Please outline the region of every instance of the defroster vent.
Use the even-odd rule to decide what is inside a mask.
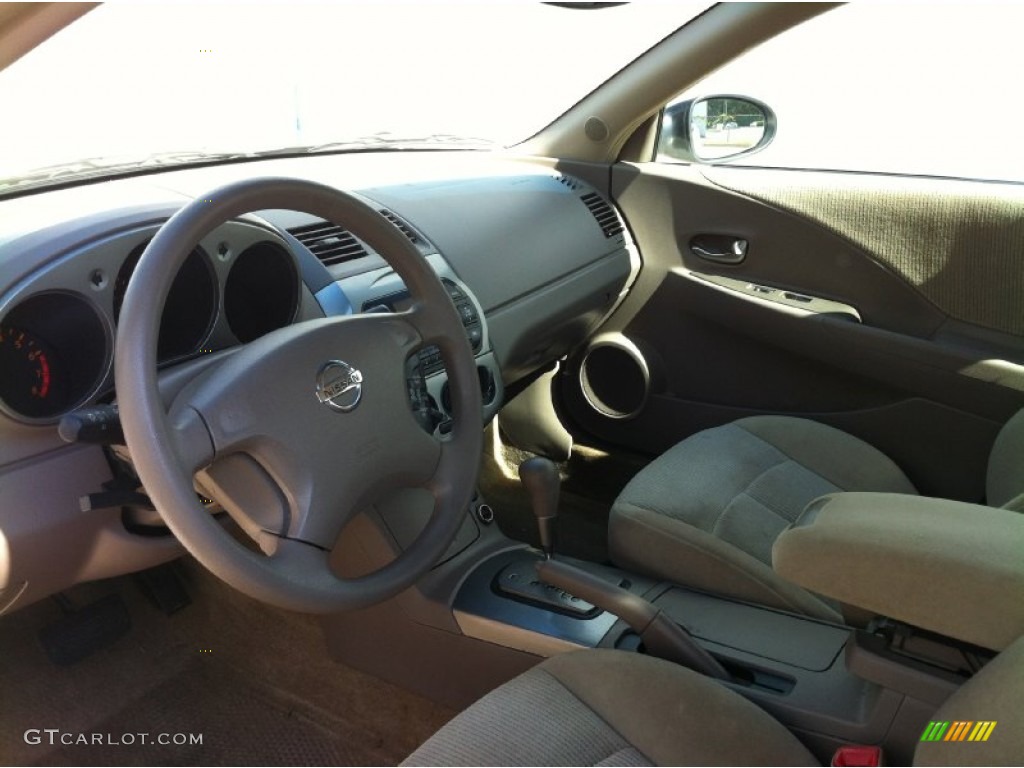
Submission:
[[[326,221],[294,228],[287,231],[304,245],[324,264],[328,266],[351,261],[368,255],[365,246],[348,231],[341,227]]]
[[[592,213],[607,239],[611,238],[622,232],[623,228],[614,210],[601,196],[595,193],[588,193],[580,198]]]

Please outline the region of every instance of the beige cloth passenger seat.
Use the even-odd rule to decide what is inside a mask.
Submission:
[[[893,461],[868,443],[839,430],[807,419],[758,415],[697,433],[671,448],[635,476],[614,502],[609,521],[609,549],[612,561],[619,567],[668,581],[829,620],[841,619],[837,605],[779,577],[771,568],[772,545],[813,499],[831,492],[856,491],[917,494],[913,484]],[[1000,432],[990,456],[987,480],[988,503],[1024,511],[1024,410],[1015,415]]]
[[[782,725],[763,710],[716,681],[670,662],[616,650],[584,650],[555,656],[491,692],[449,722],[402,764],[411,766],[540,765],[610,766],[693,765],[818,765],[813,755]],[[931,719],[939,721],[997,721],[997,725],[987,742],[919,742],[914,755],[913,765],[1019,765],[1024,752],[1024,730],[1015,719],[1024,708],[1024,637],[1013,643],[947,699]]]

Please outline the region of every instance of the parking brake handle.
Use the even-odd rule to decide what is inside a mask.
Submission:
[[[531,499],[532,510],[538,524],[540,540],[545,559],[534,564],[537,576],[544,583],[618,617],[627,623],[640,638],[649,655],[677,663],[714,678],[729,679],[729,675],[719,662],[695,642],[688,632],[668,617],[651,602],[593,574],[554,558],[554,528],[557,517],[560,486],[560,477],[556,465],[545,457],[534,457],[523,462],[519,468],[520,477]]]
[[[640,638],[649,655],[677,663],[713,678],[730,679],[729,675],[719,662],[695,642],[690,634],[649,601],[595,575],[550,557],[536,565],[537,574],[543,581],[617,616],[627,623]]]

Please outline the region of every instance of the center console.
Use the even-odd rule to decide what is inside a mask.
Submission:
[[[842,744],[882,745],[889,764],[909,764],[923,729],[941,703],[995,654],[966,641],[919,629],[893,619],[874,619],[863,627],[832,623],[645,578],[613,567],[555,556],[553,530],[541,527],[542,552],[511,541],[478,514],[485,501],[478,497],[467,514],[463,532],[444,559],[420,584],[389,603],[360,612],[324,618],[329,646],[338,659],[462,708],[498,684],[553,654],[588,648],[610,648],[671,658],[681,643],[684,665],[699,668],[711,659],[704,671],[763,708],[786,726],[825,764]],[[338,567],[351,576],[361,557],[368,571],[400,542],[411,541],[429,510],[429,500],[415,513],[406,499],[401,516],[383,507],[360,519],[359,550],[338,554]],[[541,472],[523,482],[532,495],[538,520],[552,518],[557,505],[557,476]],[[670,623],[679,635],[655,648],[649,628],[662,619]],[[580,593],[564,587],[569,583],[589,585]]]
[[[993,655],[985,650],[891,622],[878,622],[867,629],[831,623],[639,577],[610,567],[570,561],[574,565],[623,586],[650,602],[687,631],[697,644],[724,667],[728,676],[721,682],[760,705],[786,726],[826,764],[837,748],[845,743],[883,745],[890,764],[909,764],[923,729],[938,706]],[[633,652],[648,652],[637,633],[625,622],[605,611],[578,614],[502,591],[501,579],[510,566],[524,562],[521,550],[495,554],[475,567],[456,593],[453,608],[458,627],[468,637],[544,657],[579,648],[613,648]],[[910,636],[917,640],[914,648],[901,641]],[[573,598],[559,593],[558,598],[569,603]]]

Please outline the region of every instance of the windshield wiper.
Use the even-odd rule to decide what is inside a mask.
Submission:
[[[83,159],[36,169],[18,176],[0,180],[0,195],[20,189],[30,189],[68,181],[120,175],[151,168],[185,166],[226,161],[252,156],[245,153],[211,153],[199,151],[176,151],[174,152],[156,153],[135,157],[106,158],[102,157]]]
[[[262,157],[340,152],[383,151],[465,149],[493,149],[498,146],[493,142],[482,138],[464,137],[451,134],[432,134],[416,137],[403,137],[384,132],[368,136],[314,145],[302,145],[255,152],[256,156]]]
[[[420,137],[397,137],[385,131],[374,135],[316,145],[306,145],[266,150],[226,152],[208,152],[192,150],[155,153],[139,156],[102,157],[88,158],[41,168],[13,177],[0,180],[0,195],[75,181],[140,173],[157,168],[174,168],[273,157],[326,153],[460,149],[494,149],[497,145],[485,139],[460,137],[448,134],[433,134]]]

